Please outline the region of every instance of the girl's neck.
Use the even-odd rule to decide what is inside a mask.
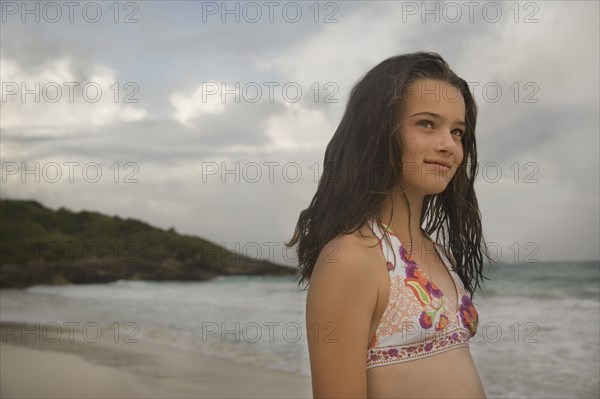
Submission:
[[[379,216],[380,220],[391,228],[394,233],[401,237],[412,237],[412,241],[418,242],[422,241],[426,238],[422,230],[420,223],[420,217],[423,204],[424,196],[413,194],[407,192],[406,194],[410,207],[410,211],[401,193],[397,193],[393,196],[386,199],[380,211]],[[409,219],[410,221],[410,230],[409,227]]]

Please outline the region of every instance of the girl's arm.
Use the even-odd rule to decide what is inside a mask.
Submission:
[[[307,335],[312,377],[313,398],[367,398],[367,378],[366,365],[370,326],[377,300],[377,287],[372,259],[359,238],[351,235],[345,235],[332,240],[322,251],[311,276],[307,297],[306,310]]]

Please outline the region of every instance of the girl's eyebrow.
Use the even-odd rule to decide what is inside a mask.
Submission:
[[[429,115],[435,118],[440,119],[444,121],[446,121],[446,118],[438,114],[430,112],[420,112],[412,115],[410,116],[415,116],[424,114]],[[466,127],[466,125],[464,121],[458,120],[454,122],[456,123],[454,124],[459,125],[465,127]]]

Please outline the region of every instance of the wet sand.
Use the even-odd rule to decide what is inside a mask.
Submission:
[[[208,356],[193,352],[178,351],[161,345],[141,341],[134,343],[114,342],[109,330],[96,343],[81,339],[82,335],[64,330],[59,339],[54,338],[58,335],[48,330],[47,334],[36,334],[35,326],[3,321],[0,325],[2,333],[0,348],[0,398],[263,398],[311,398],[310,378],[286,372],[269,370],[224,359]]]

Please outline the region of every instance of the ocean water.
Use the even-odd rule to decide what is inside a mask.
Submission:
[[[25,289],[4,289],[0,291],[0,320],[48,323],[97,323],[106,327],[118,324],[119,339],[150,341],[180,350],[191,351],[232,359],[237,362],[306,375],[310,374],[305,317],[306,292],[299,289],[292,277],[239,277],[233,276],[202,282],[175,282],[119,281],[107,284],[60,286],[36,286]],[[480,319],[477,334],[471,340],[471,352],[489,397],[530,398],[584,398],[600,396],[600,265],[598,261],[564,263],[556,262],[507,265],[498,263],[488,272],[482,291],[477,290],[474,300]]]

